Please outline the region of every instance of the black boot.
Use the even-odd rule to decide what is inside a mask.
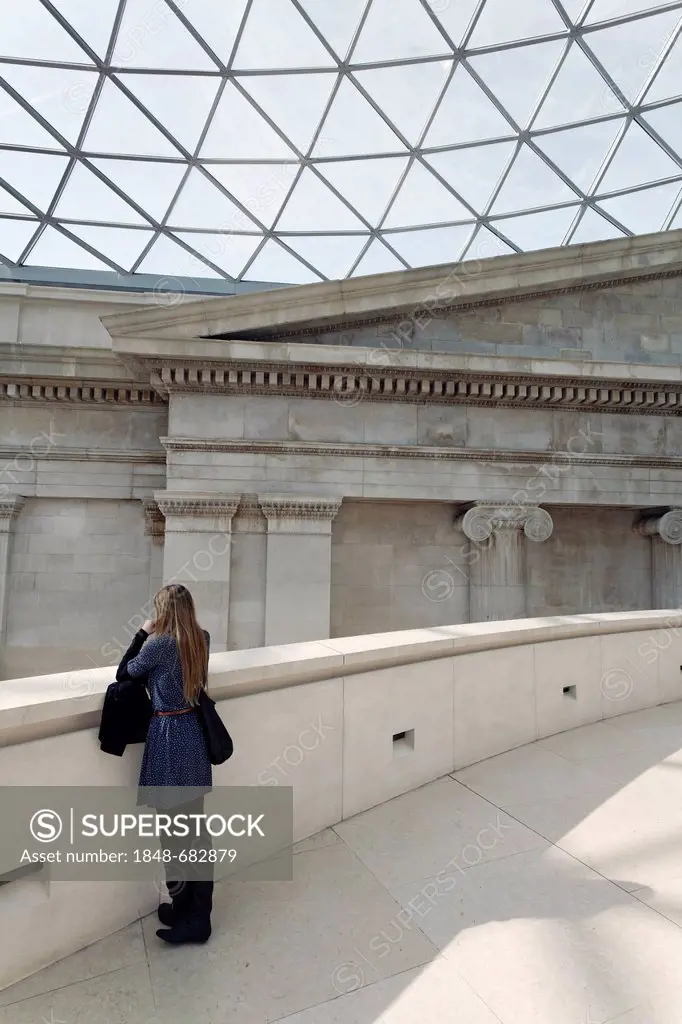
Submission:
[[[186,909],[181,918],[173,923],[170,928],[157,930],[157,936],[170,944],[205,943],[211,935],[211,923],[210,918],[212,907],[213,881],[196,881],[187,883],[188,896]]]
[[[167,882],[168,893],[171,897],[171,903],[160,903],[157,910],[158,919],[164,926],[169,928],[178,923],[185,916],[191,894],[187,883],[183,880]]]

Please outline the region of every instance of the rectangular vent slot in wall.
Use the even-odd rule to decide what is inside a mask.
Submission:
[[[414,751],[414,729],[393,734],[393,756],[398,757],[403,756]]]
[[[572,699],[577,699],[577,686],[575,685],[563,686],[563,695]]]

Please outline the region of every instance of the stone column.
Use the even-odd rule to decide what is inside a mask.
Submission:
[[[243,495],[232,525],[232,552],[228,646],[230,650],[261,647],[265,642],[265,617],[267,538],[267,522],[256,495]]]
[[[163,583],[183,583],[192,592],[201,624],[211,635],[211,651],[227,651],[229,610],[232,519],[239,503],[239,497],[208,494],[159,492],[154,497],[165,519],[165,535],[163,565]]]
[[[470,622],[521,618],[527,616],[527,601],[525,559],[525,541],[542,542],[552,535],[553,521],[547,511],[535,505],[509,505],[479,502],[455,522],[470,542],[465,560],[469,568]]]
[[[282,644],[328,638],[330,634],[331,572],[331,545],[332,523],[340,508],[342,499],[305,498],[294,496],[260,496],[260,504],[267,521],[267,552],[265,620],[265,645]]]
[[[651,538],[652,566],[652,600],[654,609],[678,609],[682,603],[682,509],[674,508],[662,513],[646,517],[637,524],[638,531],[643,535]]]
[[[162,585],[163,579],[164,546],[165,534],[165,518],[156,500],[149,498],[143,500],[143,505],[145,517],[145,531],[151,538],[150,566],[149,579],[149,599],[151,600]]]
[[[24,503],[24,498],[19,495],[0,499],[0,654],[3,650],[6,638],[6,630],[9,599],[9,571],[10,541],[14,525]]]

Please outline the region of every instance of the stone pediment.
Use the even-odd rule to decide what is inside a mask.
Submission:
[[[488,259],[356,278],[342,281],[287,287],[223,298],[211,298],[113,315],[102,319],[118,350],[117,339],[154,337],[187,342],[198,339],[221,339],[272,340],[308,332],[411,318],[433,311],[464,310],[589,289],[607,288],[643,280],[682,275],[682,230]]]

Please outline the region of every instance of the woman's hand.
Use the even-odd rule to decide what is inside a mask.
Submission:
[[[143,625],[142,628],[146,633],[150,634],[154,632],[155,624],[154,620],[146,620]]]

